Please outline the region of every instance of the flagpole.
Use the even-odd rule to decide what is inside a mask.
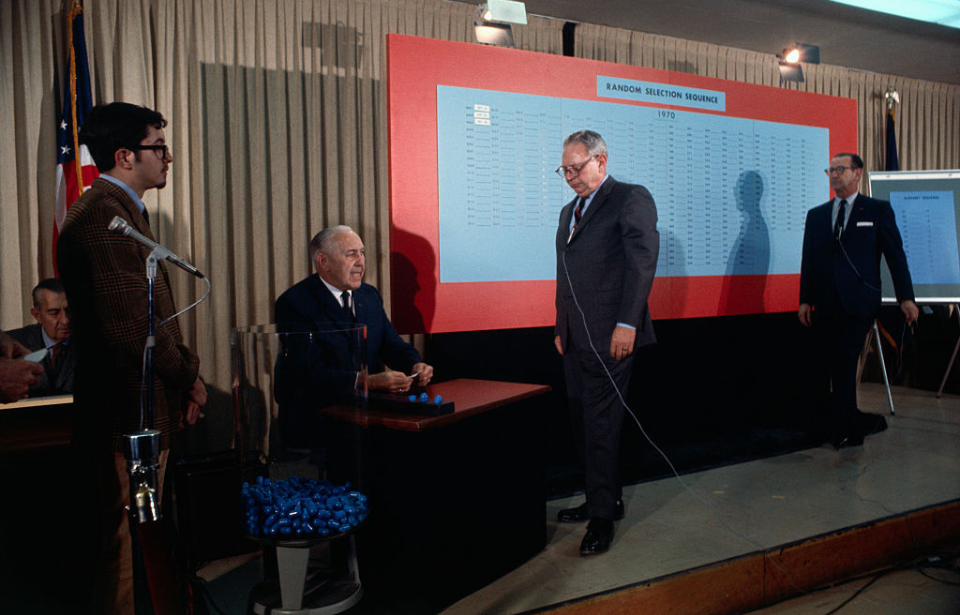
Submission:
[[[68,33],[68,48],[70,71],[70,93],[72,124],[72,133],[75,156],[75,170],[77,178],[77,185],[81,195],[84,190],[82,170],[82,163],[80,153],[78,129],[76,77],[76,57],[73,38],[73,29],[76,17],[83,11],[79,0],[74,0],[68,19],[69,24]]]

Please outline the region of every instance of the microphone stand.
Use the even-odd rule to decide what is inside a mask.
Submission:
[[[144,377],[146,381],[147,397],[145,410],[141,420],[142,431],[124,435],[129,483],[130,504],[128,511],[131,538],[134,580],[134,599],[136,615],[154,615],[154,600],[150,589],[149,576],[144,557],[143,532],[141,525],[160,521],[162,517],[159,498],[158,479],[160,452],[160,431],[153,429],[155,388],[153,376],[154,364],[153,352],[156,342],[156,329],[154,314],[155,281],[158,268],[158,250],[154,249],[146,260],[146,273],[148,281],[148,334],[145,346]]]

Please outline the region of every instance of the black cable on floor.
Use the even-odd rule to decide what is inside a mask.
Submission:
[[[824,615],[833,615],[838,612],[844,607],[857,598],[860,594],[877,581],[896,569],[890,569],[874,576],[870,581],[860,588],[852,595],[835,608]]]

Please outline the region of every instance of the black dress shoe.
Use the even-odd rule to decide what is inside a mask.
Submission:
[[[558,516],[558,521],[572,523],[585,521],[589,519],[587,508],[587,504],[583,502],[580,506],[559,511]],[[613,518],[615,520],[622,520],[624,517],[624,505],[622,500],[616,500]]]
[[[864,437],[861,435],[849,435],[835,438],[831,442],[832,446],[837,450],[850,447],[861,446],[864,444]]]
[[[580,547],[580,555],[585,556],[594,555],[606,552],[609,548],[613,538],[614,524],[612,520],[606,519],[592,519],[588,525],[587,532],[582,541]]]

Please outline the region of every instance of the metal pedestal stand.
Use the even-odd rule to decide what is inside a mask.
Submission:
[[[264,581],[253,589],[250,599],[250,611],[259,615],[331,615],[345,611],[358,603],[363,595],[358,569],[354,536],[349,533],[330,537],[305,539],[250,536],[266,548],[275,547],[277,556],[279,587],[275,581]],[[326,570],[310,571],[309,564],[311,547],[334,541],[344,541],[346,549],[346,572],[339,576]]]

